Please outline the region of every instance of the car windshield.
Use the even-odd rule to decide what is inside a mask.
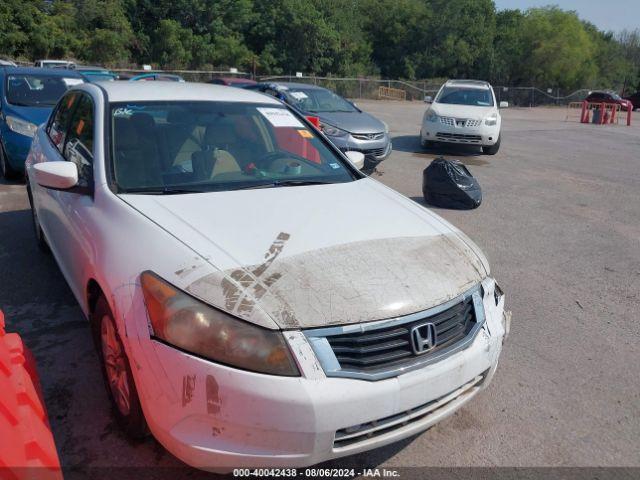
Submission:
[[[326,89],[318,89],[288,88],[284,93],[289,103],[304,111],[316,113],[325,112],[354,112],[358,111],[351,103],[338,95]]]
[[[438,103],[447,104],[452,104],[472,106],[480,106],[484,107],[489,106],[494,106],[493,98],[490,90],[485,88],[470,88],[450,86],[445,86],[440,92],[435,101]]]
[[[298,185],[348,182],[360,177],[316,133],[285,107],[277,105],[234,102],[141,102],[113,104],[110,111],[112,173],[119,192],[165,194],[292,186]]]
[[[84,81],[82,79],[69,77],[57,76],[35,75],[9,75],[7,79],[6,99],[8,103],[19,106],[54,106],[67,89]]]

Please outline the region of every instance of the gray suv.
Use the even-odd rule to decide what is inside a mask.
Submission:
[[[276,83],[268,82],[244,87],[245,89],[256,90],[272,95],[282,100],[306,116],[315,116],[319,118],[322,130],[337,147],[343,151],[358,151],[364,153],[366,164],[375,165],[389,156],[392,150],[392,145],[387,125],[371,115],[358,109],[356,105],[327,89],[318,86],[300,83]]]

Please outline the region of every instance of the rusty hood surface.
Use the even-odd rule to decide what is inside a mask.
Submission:
[[[269,328],[305,328],[373,321],[409,314],[444,303],[480,282],[489,272],[484,257],[477,247],[456,229],[438,216],[373,180],[363,179],[353,183],[168,196],[122,195],[126,202],[195,251],[202,261],[177,269],[169,281],[195,296],[234,315]]]

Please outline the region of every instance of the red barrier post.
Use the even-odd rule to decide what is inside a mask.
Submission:
[[[589,112],[588,107],[589,103],[585,99],[582,103],[581,119],[581,123],[589,123]]]
[[[29,363],[32,357],[17,333],[6,333],[3,314],[0,310],[0,479],[8,478],[14,480],[29,480],[35,478],[42,480],[63,480],[59,460],[44,405],[38,391],[39,387],[34,364]]]

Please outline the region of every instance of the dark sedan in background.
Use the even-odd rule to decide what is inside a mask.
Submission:
[[[23,172],[25,161],[38,125],[46,122],[53,108],[67,89],[85,81],[82,75],[74,70],[24,67],[0,67],[0,173],[6,178],[16,177]]]
[[[616,93],[612,91],[593,91],[586,97],[586,101],[593,103],[619,104],[622,110],[626,110],[633,109],[633,104],[628,100],[622,98]]]
[[[392,150],[392,145],[387,124],[358,108],[355,104],[327,89],[314,85],[286,82],[288,83],[259,83],[244,88],[263,92],[279,98],[303,114],[309,116],[317,116],[320,121],[320,126],[323,131],[337,147],[343,151],[359,151],[365,155],[365,161],[367,166],[375,165],[389,156]]]

